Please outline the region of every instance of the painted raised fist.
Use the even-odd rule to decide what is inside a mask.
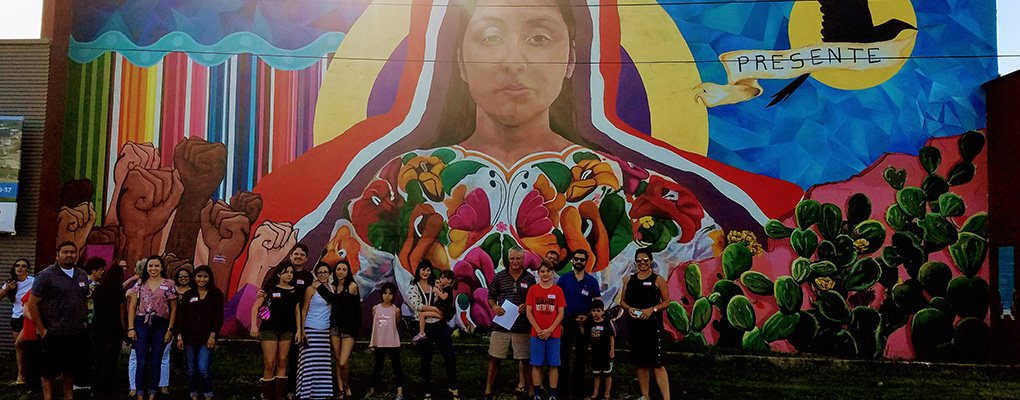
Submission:
[[[248,238],[253,220],[242,210],[251,211],[257,207],[259,213],[261,209],[261,197],[257,195],[241,196],[235,195],[231,202],[237,204],[229,204],[221,200],[214,202],[210,200],[201,211],[201,235],[203,243],[208,249],[208,258],[207,263],[213,271],[215,276],[225,277],[216,281],[217,287],[224,293],[228,292],[230,279],[225,278],[231,276],[233,264],[243,250]]]
[[[96,212],[91,202],[83,202],[74,207],[62,206],[58,215],[58,228],[56,236],[57,244],[68,240],[74,242],[78,249],[82,251],[96,220]]]
[[[170,168],[148,169],[137,166],[127,172],[123,182],[120,186],[117,207],[120,229],[121,254],[130,264],[158,252],[158,246],[154,244],[154,238],[163,231],[167,224],[170,216],[177,206],[184,188],[178,173]]]
[[[248,256],[237,288],[243,288],[247,283],[260,287],[268,270],[282,261],[297,242],[297,232],[289,222],[279,222],[265,221],[257,227],[248,250]]]
[[[158,169],[160,166],[160,158],[157,151],[151,143],[144,143],[140,144],[128,142],[122,147],[118,159],[114,167],[114,181],[115,189],[110,204],[110,208],[104,220],[104,226],[114,225],[118,225],[119,218],[117,208],[121,189],[129,171],[136,167],[147,169]]]
[[[208,142],[202,138],[186,138],[175,146],[173,157],[174,166],[180,174],[184,189],[166,246],[166,251],[178,254],[193,254],[198,234],[201,227],[199,214],[224,178],[226,170],[226,148],[222,143]]]

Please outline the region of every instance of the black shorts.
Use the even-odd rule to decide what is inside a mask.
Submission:
[[[591,367],[593,375],[608,375],[613,371],[614,360],[607,357],[593,357],[591,360]]]
[[[24,326],[24,316],[20,317],[11,319],[10,325],[12,332],[17,333],[21,332],[23,330]]]
[[[73,376],[83,371],[82,366],[91,350],[90,339],[86,330],[76,334],[66,335],[60,335],[49,333],[42,339],[41,371],[40,375],[45,378],[55,378],[61,375],[68,375]]]

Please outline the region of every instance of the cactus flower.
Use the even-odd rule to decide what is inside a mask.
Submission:
[[[654,218],[650,216],[644,216],[639,219],[639,222],[641,226],[647,229],[653,227],[654,225]]]
[[[855,249],[859,252],[863,252],[868,248],[869,242],[865,239],[861,238],[854,241],[854,245]]]
[[[822,290],[830,290],[835,286],[835,282],[831,279],[827,277],[819,277],[815,279],[815,283],[818,288]]]

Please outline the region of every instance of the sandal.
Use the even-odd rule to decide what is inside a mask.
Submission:
[[[453,400],[461,400],[461,399],[459,395],[459,390],[448,389],[451,396]]]

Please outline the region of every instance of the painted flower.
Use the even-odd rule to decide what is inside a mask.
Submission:
[[[554,226],[550,217],[550,211],[545,205],[545,200],[538,189],[529,192],[525,197],[518,212],[515,223],[516,232],[525,248],[535,253],[544,255],[550,251],[562,252],[555,236],[552,232]]]
[[[434,208],[428,204],[418,204],[413,210],[409,222],[408,235],[398,254],[398,258],[402,264],[409,272],[413,272],[420,261],[424,259],[430,260],[435,268],[442,270],[449,269],[449,260],[444,247],[439,241],[438,237],[443,228],[444,222],[442,216],[435,212]]]
[[[815,283],[818,288],[823,291],[832,289],[835,285],[835,282],[831,279],[827,277],[819,277],[815,279]]]
[[[361,247],[360,243],[356,238],[352,236],[350,227],[346,226],[341,226],[334,236],[326,246],[326,252],[320,260],[333,266],[342,260],[348,262],[350,273],[355,274],[359,271],[360,267],[359,255]]]
[[[351,218],[354,229],[363,242],[372,245],[369,235],[369,226],[381,220],[388,221],[396,221],[398,217],[398,211],[403,203],[403,199],[396,195],[389,183],[384,180],[374,180],[366,188],[359,200],[353,202],[350,211]]]
[[[619,183],[615,173],[610,164],[594,159],[586,159],[581,161],[571,168],[572,180],[566,191],[566,201],[576,202],[581,200],[601,185],[609,186],[615,190],[619,188]]]
[[[457,282],[454,289],[455,294],[458,298],[457,307],[465,313],[456,322],[466,328],[490,328],[494,314],[488,304],[487,297],[488,293],[487,284],[494,276],[494,263],[488,254],[480,248],[474,248],[461,260],[456,262],[452,269],[457,278]]]
[[[476,189],[465,196],[466,187],[462,185],[455,188],[451,194],[451,198],[444,202],[448,209],[449,224],[450,230],[449,234],[450,242],[448,248],[450,256],[455,259],[461,256],[465,250],[483,237],[492,229],[490,218],[489,200],[484,190],[480,188]]]
[[[586,270],[592,273],[597,272],[607,267],[609,263],[609,238],[597,206],[592,201],[586,201],[576,207],[570,206],[563,210],[560,217],[561,227],[567,243],[568,248],[573,250],[582,249],[586,250],[590,253],[586,266]]]
[[[855,249],[859,252],[865,252],[868,247],[869,243],[866,239],[861,238],[854,241],[854,245]]]
[[[717,229],[712,231],[707,234],[713,241],[712,247],[713,257],[717,257],[721,256],[724,250],[728,243],[726,237],[722,229]]]
[[[761,256],[764,252],[764,251],[760,243],[758,243],[756,236],[753,232],[746,230],[742,230],[740,231],[730,231],[726,237],[728,243],[742,243],[746,245],[753,256]]]
[[[408,182],[412,180],[417,180],[421,185],[424,194],[432,201],[442,201],[444,195],[442,182],[440,178],[440,174],[445,167],[445,163],[437,157],[416,156],[410,159],[399,171],[398,184],[400,188],[406,190]]]
[[[679,184],[662,178],[658,176],[652,176],[644,192],[634,200],[629,214],[634,224],[634,230],[637,231],[640,226],[641,218],[652,216],[671,219],[678,224],[681,230],[680,238],[677,243],[691,242],[695,234],[701,227],[701,221],[704,217],[704,210],[700,203],[690,191]]]
[[[534,185],[534,187],[544,199],[543,205],[549,210],[549,218],[553,226],[559,226],[559,215],[566,202],[566,197],[562,194],[557,192],[555,188],[551,185],[548,179],[545,175],[539,175]]]
[[[642,181],[649,178],[650,175],[647,170],[630,162],[625,161],[620,158],[614,156],[607,153],[598,153],[606,158],[616,162],[620,167],[623,174],[623,184],[622,186],[626,194],[631,195],[636,191]]]

